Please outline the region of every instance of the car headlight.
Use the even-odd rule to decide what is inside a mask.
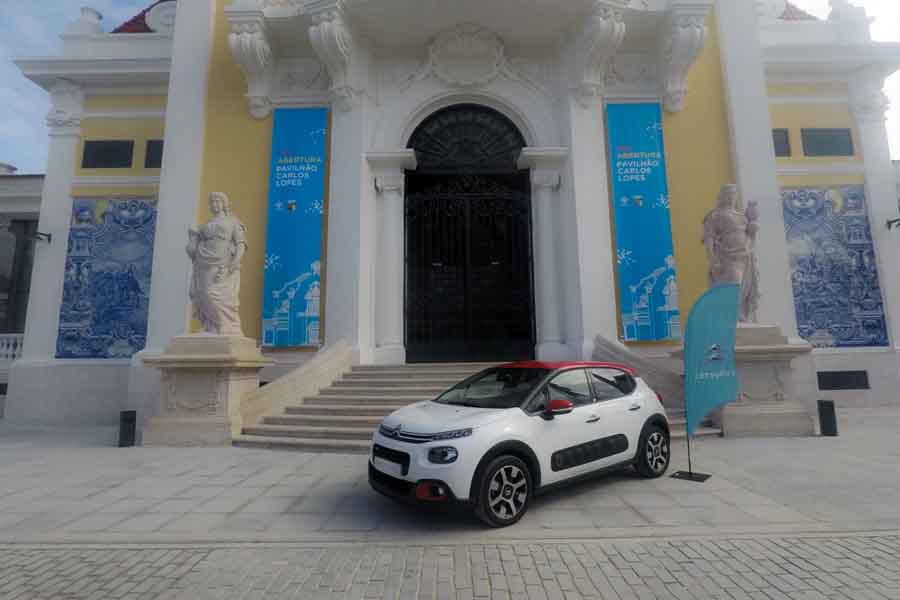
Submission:
[[[437,447],[429,449],[428,458],[429,462],[437,464],[450,464],[457,460],[458,456],[458,452],[456,448],[452,447]]]
[[[434,434],[431,439],[433,441],[439,441],[459,439],[471,436],[473,432],[473,428],[464,429]]]

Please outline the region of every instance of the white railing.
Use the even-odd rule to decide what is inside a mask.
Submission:
[[[21,357],[22,353],[24,334],[0,334],[0,368],[8,368],[8,364]]]

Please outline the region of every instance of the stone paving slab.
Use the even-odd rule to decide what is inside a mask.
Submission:
[[[487,530],[469,515],[450,511],[411,510],[374,494],[366,480],[366,457],[230,448],[204,449],[85,447],[84,437],[43,448],[24,444],[19,434],[8,440],[0,430],[0,542],[86,542],[329,541],[415,541],[428,534],[453,543],[481,543],[505,539],[579,539],[692,535],[900,530],[900,473],[900,408],[842,413],[839,438],[705,439],[694,444],[696,467],[715,475],[703,485],[673,479],[641,480],[631,470],[600,477],[538,497],[519,525],[499,531]],[[683,442],[673,446],[673,469],[686,467]]]
[[[484,544],[440,545],[345,544],[313,545],[164,546],[86,547],[0,546],[0,598],[11,600],[119,598],[173,600],[233,599],[351,599],[506,600],[645,599],[822,599],[900,599],[900,533],[886,535],[834,535],[794,537],[730,537],[559,543],[531,540]]]

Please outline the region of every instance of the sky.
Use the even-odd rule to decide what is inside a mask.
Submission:
[[[102,12],[106,29],[117,26],[150,4],[150,0],[0,0],[0,162],[10,163],[20,168],[20,173],[42,173],[45,168],[48,138],[44,121],[50,106],[46,93],[23,77],[10,59],[14,57],[27,57],[56,54],[60,49],[59,35],[67,25],[77,18],[82,4],[87,4]],[[878,41],[900,41],[900,0],[853,0],[852,3],[866,7],[870,16],[876,19],[872,27],[873,35]],[[886,90],[892,102],[888,123],[893,157],[900,160],[900,73],[889,79]],[[829,0],[793,0],[798,6],[819,17],[827,17],[829,10]]]

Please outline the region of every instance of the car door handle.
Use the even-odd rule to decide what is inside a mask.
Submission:
[[[597,415],[592,415],[584,422],[589,423],[594,423],[599,421],[601,417]]]
[[[641,405],[637,404],[632,404],[629,409],[629,411],[636,411],[640,409],[641,407]]]

